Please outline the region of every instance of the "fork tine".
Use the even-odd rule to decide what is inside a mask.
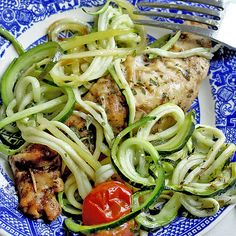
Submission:
[[[192,21],[208,25],[213,27],[217,27],[219,23],[218,21],[211,19],[210,19],[203,17],[195,16],[191,16],[184,14],[179,14],[163,12],[149,11],[144,11],[134,10],[134,14],[149,16],[154,16],[167,18],[178,19]]]
[[[204,28],[196,26],[180,24],[176,23],[163,22],[151,20],[134,20],[134,23],[137,24],[152,26],[168,29],[177,31],[179,30],[183,32],[188,32],[206,37],[212,38],[214,31],[213,29]]]
[[[181,0],[179,1],[191,3],[193,2],[194,3],[198,3],[207,5],[216,7],[221,8],[223,8],[223,2],[220,0]]]
[[[191,12],[195,12],[204,14],[217,17],[219,20],[220,16],[220,11],[216,10],[209,9],[207,8],[197,7],[180,4],[171,4],[160,2],[141,2],[137,3],[137,6],[151,7],[156,8],[164,8],[171,9],[182,10]]]

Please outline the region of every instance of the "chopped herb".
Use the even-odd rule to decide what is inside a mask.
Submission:
[[[134,96],[138,94],[137,93],[135,89],[131,88],[131,90]]]
[[[139,82],[138,80],[137,85],[144,86],[142,82],[140,80]]]
[[[167,97],[167,93],[162,93],[162,99],[166,99]]]
[[[146,91],[144,87],[141,87],[141,92],[145,95],[146,95]]]
[[[189,92],[187,95],[187,98],[191,98],[192,96]]]
[[[150,82],[150,84],[157,86],[158,86],[158,85],[157,81],[156,81],[151,78],[149,82]]]
[[[213,135],[212,140],[216,142],[218,139],[219,138],[215,137],[215,135]]]
[[[186,80],[190,81],[190,74],[189,70],[185,70],[182,72]]]

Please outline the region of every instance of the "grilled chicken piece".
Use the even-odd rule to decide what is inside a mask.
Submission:
[[[206,78],[210,65],[209,60],[198,56],[194,56],[183,59],[178,59],[159,57],[152,59],[148,59],[146,55],[136,56],[137,57],[128,56],[126,60],[122,65],[122,69],[129,84],[134,94],[136,102],[136,120],[148,113],[158,106],[167,102],[171,102],[177,104],[185,111],[190,108],[191,104],[198,94],[201,81]],[[127,116],[128,116],[127,106],[125,99],[112,79],[108,76],[105,77],[98,80],[84,97],[84,99],[96,102],[100,104],[105,108],[109,122],[117,135],[126,125]],[[198,47],[202,47],[211,48],[211,41],[208,39],[188,33],[182,33],[180,38],[176,43],[171,50],[176,52]],[[165,129],[172,125],[175,121],[170,117],[167,117],[158,124],[155,131]]]
[[[86,121],[82,118],[78,116],[74,115],[71,115],[66,121],[65,123],[66,125],[74,130],[76,130],[81,138],[87,137],[89,135],[86,125]]]
[[[26,214],[36,219],[42,216],[46,219],[50,221],[54,220],[60,215],[61,211],[60,205],[57,201],[55,194],[58,192],[63,191],[64,187],[64,183],[60,177],[61,159],[56,152],[43,145],[37,144],[31,144],[26,149],[19,153],[10,157],[9,160],[13,173],[19,197],[19,208]]]
[[[78,134],[78,135],[81,139],[83,143],[87,146],[91,153],[93,153],[95,149],[95,139],[94,134],[95,132],[89,127],[87,127],[86,120],[80,117],[75,115],[71,115],[66,121],[65,124],[69,127],[76,133]]]
[[[85,95],[83,99],[95,102],[103,106],[106,112],[108,119],[108,121],[112,127],[115,134],[117,134],[123,129],[126,127],[126,120],[128,112],[126,101],[124,97],[120,91],[118,87],[114,81],[110,76],[106,76],[106,77],[98,79],[98,81],[90,88],[89,92]]]
[[[210,65],[209,60],[198,56],[194,56],[183,59],[177,59],[160,57],[150,60],[144,55],[135,57],[129,56],[124,64],[124,71],[126,75],[126,78],[134,92],[136,101],[137,118],[149,112],[159,105],[168,102],[174,103],[180,106],[183,110],[187,110],[191,105],[194,99],[197,97],[201,81],[206,78]],[[187,33],[182,33],[180,38],[173,47],[171,51],[182,51],[198,47],[205,47],[209,48],[211,44],[210,40],[202,37]]]

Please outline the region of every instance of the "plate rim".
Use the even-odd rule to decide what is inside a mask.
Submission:
[[[204,233],[208,232],[211,228],[215,226],[220,220],[221,219],[230,212],[231,209],[232,211],[233,205],[231,206],[226,208],[222,214],[218,217],[210,224],[199,233],[198,234],[199,236],[203,234],[201,233],[204,232]],[[74,11],[78,10],[77,5],[76,8],[72,10],[72,9],[66,12]],[[63,14],[67,11],[63,12],[57,12],[55,15]],[[0,57],[0,59],[4,58],[5,54],[4,53],[3,57]],[[22,32],[22,35],[26,33],[25,31],[23,34]],[[19,36],[19,40],[20,38],[22,36]],[[1,230],[2,230],[1,226],[0,229]],[[48,16],[50,17],[53,15]],[[205,232],[205,230],[207,231]],[[8,48],[7,49],[8,51]]]

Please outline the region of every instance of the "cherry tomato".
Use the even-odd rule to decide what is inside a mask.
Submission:
[[[132,192],[127,186],[120,182],[116,181],[109,181],[98,185],[87,195],[83,202],[82,217],[84,225],[92,225],[106,223],[116,220],[129,213],[131,209],[130,208]]]

